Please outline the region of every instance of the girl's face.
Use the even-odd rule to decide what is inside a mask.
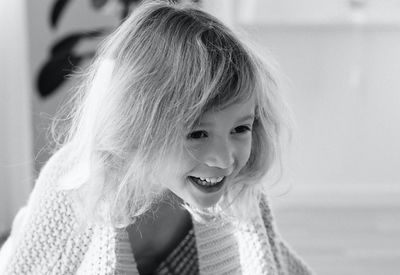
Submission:
[[[180,155],[171,151],[164,161],[164,165],[160,175],[161,183],[190,205],[199,208],[206,208],[215,205],[220,199],[228,185],[232,184],[232,180],[246,164],[250,156],[252,140],[252,128],[254,120],[255,104],[254,98],[249,101],[232,105],[222,110],[206,112],[200,119],[198,126],[187,134],[184,142],[187,149]]]

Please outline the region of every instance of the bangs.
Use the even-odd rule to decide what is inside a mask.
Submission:
[[[221,68],[217,68],[222,72],[218,74],[218,79],[214,79],[214,82],[218,83],[214,91],[210,95],[204,108],[204,112],[214,109],[219,110],[223,109],[235,104],[248,101],[255,92],[256,88],[255,75],[253,69],[246,60],[240,60],[238,64],[228,64]]]
[[[208,81],[204,81],[204,86],[197,91],[202,94],[198,96],[200,104],[200,112],[195,121],[198,121],[203,114],[208,111],[221,110],[235,104],[248,101],[253,96],[257,89],[257,69],[251,58],[243,46],[229,33],[217,32],[212,28],[203,32],[201,36],[201,41],[206,49],[208,69]]]

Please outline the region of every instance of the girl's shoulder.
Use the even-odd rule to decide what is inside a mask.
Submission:
[[[71,174],[76,174],[80,171],[83,171],[82,166],[80,159],[79,154],[76,149],[72,144],[65,144],[54,152],[42,168],[39,174],[36,184],[40,184],[52,189],[59,190],[72,189],[70,185],[72,179],[68,181],[67,178],[71,178]],[[66,183],[67,180],[69,184]]]
[[[71,166],[75,162],[74,159],[75,159],[73,149],[71,144],[67,144],[54,151],[54,152],[47,161],[41,169],[39,175],[38,180],[44,177],[49,177],[58,175],[66,173]]]
[[[81,230],[72,205],[72,201],[68,194],[58,188],[59,179],[69,170],[71,163],[70,147],[66,146],[56,151],[43,167],[36,182],[25,207],[21,209],[14,221],[11,233],[6,245],[7,250],[2,251],[6,256],[1,265],[0,269],[2,274],[3,269],[8,270],[3,274],[19,274],[21,270],[26,270],[22,273],[37,274],[46,274],[50,273],[65,274],[61,269],[68,268],[76,269],[91,238],[91,231]],[[56,268],[62,268],[57,272],[50,272],[58,269]],[[71,259],[70,255],[77,256]],[[64,267],[63,263],[67,263]]]

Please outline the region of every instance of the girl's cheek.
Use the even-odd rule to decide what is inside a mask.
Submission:
[[[250,137],[244,144],[242,144],[240,151],[240,162],[241,166],[244,166],[247,162],[250,157],[252,144],[251,139]]]
[[[240,166],[244,166],[247,162],[250,156],[251,152],[252,142],[252,137],[244,138],[232,141],[234,148],[233,147],[234,152],[233,152],[236,163]],[[194,143],[189,146],[187,146],[188,156],[197,162],[203,162],[208,154],[211,146],[208,142],[197,142],[199,143]]]
[[[193,142],[186,146],[187,154],[191,159],[192,159],[198,162],[198,161],[202,161],[207,153],[208,147],[207,142]]]

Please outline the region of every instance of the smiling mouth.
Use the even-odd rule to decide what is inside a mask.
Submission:
[[[210,180],[202,179],[197,177],[189,176],[188,178],[191,183],[198,189],[203,192],[207,193],[211,193],[219,191],[223,186],[225,182],[225,177],[213,178],[215,179]]]

